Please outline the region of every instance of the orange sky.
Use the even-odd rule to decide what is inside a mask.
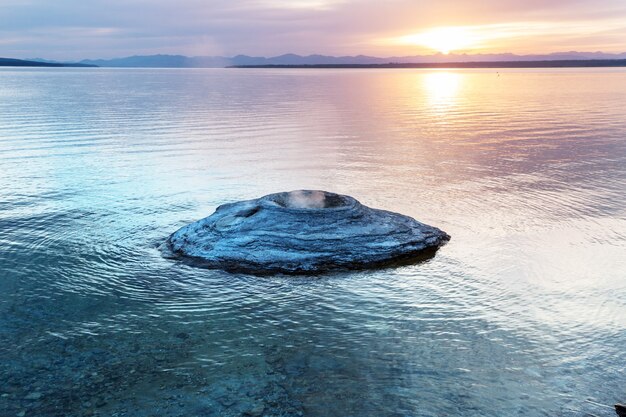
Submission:
[[[585,51],[624,52],[626,32],[623,27],[625,22],[621,19],[605,19],[600,29],[594,21],[573,21],[565,22],[533,21],[470,25],[436,26],[426,28],[407,34],[380,39],[375,42],[377,46],[388,51],[393,50],[404,54],[408,49],[422,53],[436,52],[447,53],[464,53],[514,52],[521,54],[545,53],[574,50]]]

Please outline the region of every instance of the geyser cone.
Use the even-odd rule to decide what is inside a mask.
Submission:
[[[205,267],[262,274],[278,272],[289,274],[308,274],[334,270],[373,268],[396,263],[405,264],[422,260],[450,239],[446,233],[434,227],[421,223],[410,217],[383,210],[374,209],[364,206],[352,197],[323,191],[301,190],[267,195],[261,198],[222,205],[210,216],[181,228],[170,236],[168,241],[171,251],[177,256],[192,260]]]

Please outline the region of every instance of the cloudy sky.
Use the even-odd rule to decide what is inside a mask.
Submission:
[[[575,50],[584,51],[626,52],[626,0],[616,0],[314,0],[0,0],[0,56],[23,58],[39,57],[66,60],[119,57],[137,54],[233,55],[240,54],[271,56],[286,53],[348,55],[362,54],[388,56],[456,52],[483,53],[487,52],[540,53]]]

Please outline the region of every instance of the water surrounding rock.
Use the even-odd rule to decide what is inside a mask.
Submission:
[[[204,267],[260,274],[273,273],[306,274],[337,270],[372,268],[389,265],[412,263],[431,257],[438,248],[450,239],[446,233],[434,227],[421,223],[410,217],[396,213],[366,207],[352,197],[321,191],[304,190],[272,194],[256,199],[221,205],[211,216],[187,225],[171,235],[168,240],[168,247],[174,255],[193,261]]]

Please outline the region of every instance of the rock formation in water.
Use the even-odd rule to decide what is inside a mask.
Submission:
[[[258,274],[278,273],[293,274],[309,274],[327,271],[372,268],[389,265],[413,263],[434,255],[437,248],[451,239],[445,232],[401,214],[366,207],[352,197],[321,191],[293,191],[267,195],[257,199],[221,205],[211,216],[187,225],[171,235],[168,240],[169,248],[175,256],[179,256],[205,267]]]

